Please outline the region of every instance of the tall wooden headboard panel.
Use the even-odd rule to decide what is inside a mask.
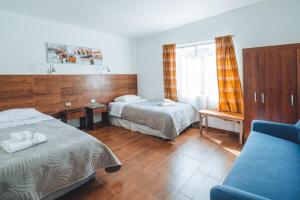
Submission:
[[[50,114],[55,116],[61,111],[67,109],[64,102],[71,102],[71,108],[81,107],[89,104],[91,99],[96,99],[97,102],[104,103],[108,103],[118,96],[128,94],[137,94],[137,74],[125,74],[123,75],[0,75],[0,110],[15,108],[34,107],[44,113]]]
[[[33,80],[31,76],[1,76],[0,81],[0,109],[19,107],[30,107],[34,106],[33,91]]]

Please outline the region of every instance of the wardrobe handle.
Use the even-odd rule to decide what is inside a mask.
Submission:
[[[292,94],[291,97],[290,101],[291,99],[291,105],[294,106],[294,94]]]
[[[262,103],[265,103],[265,96],[263,92],[261,95]]]
[[[255,91],[254,94],[254,102],[257,102],[257,95]]]

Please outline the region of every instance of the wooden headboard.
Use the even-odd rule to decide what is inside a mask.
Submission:
[[[60,112],[69,108],[83,107],[89,104],[91,99],[96,99],[97,102],[104,103],[108,103],[118,96],[128,94],[137,94],[137,74],[127,74],[125,75],[0,75],[0,110],[15,108],[34,107],[44,113],[56,116]],[[65,102],[71,102],[71,107],[66,107]]]

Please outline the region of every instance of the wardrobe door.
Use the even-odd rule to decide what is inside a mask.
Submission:
[[[294,49],[282,48],[278,46],[276,47],[271,47],[267,48],[260,54],[259,59],[259,69],[260,91],[260,97],[261,101],[260,108],[260,118],[264,120],[268,120],[278,122],[290,123],[294,123],[296,118],[296,95],[297,73],[297,61],[296,63],[297,51]]]
[[[298,48],[297,51],[297,120],[300,119],[300,48]]]
[[[281,69],[280,73],[282,77],[281,82],[282,80],[282,83],[281,88],[282,86],[281,94],[282,96],[279,107],[281,108],[281,112],[280,117],[281,115],[281,121],[287,123],[295,123],[297,120],[297,49],[293,48],[280,48],[280,69]]]
[[[259,61],[259,57],[258,51],[245,49],[244,51],[243,49],[243,71],[244,101],[245,107],[244,132],[245,138],[249,135],[250,131],[251,125],[252,120],[256,119],[260,119],[259,104],[259,96],[258,96],[260,92],[259,89],[259,75],[258,71]]]

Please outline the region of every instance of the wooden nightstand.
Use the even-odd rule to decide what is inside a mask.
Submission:
[[[83,108],[75,108],[77,109],[73,109],[62,111],[61,114],[61,118],[63,122],[68,124],[68,120],[75,119],[79,119],[80,123],[80,129],[85,129],[86,127],[86,110]]]
[[[97,104],[93,105],[85,107],[87,116],[87,128],[91,130],[105,126],[109,124],[108,121],[108,106],[106,105],[100,104]],[[102,121],[100,122],[95,123],[94,120],[94,115],[100,113],[102,114]]]

